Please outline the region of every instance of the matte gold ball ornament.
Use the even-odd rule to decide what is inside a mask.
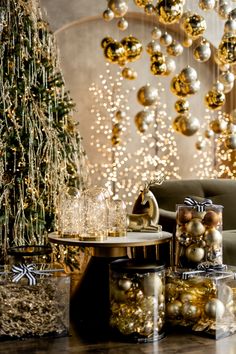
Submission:
[[[205,19],[201,16],[197,14],[194,13],[184,18],[182,25],[183,28],[185,32],[190,38],[194,39],[194,40],[203,35],[207,27]]]
[[[200,247],[196,244],[191,244],[186,250],[186,255],[187,259],[191,262],[197,263],[201,262],[204,258],[205,254],[205,252],[204,248]]]
[[[122,70],[122,74],[121,72],[123,78],[129,80],[135,80],[137,77],[138,76],[136,71],[132,68],[126,67]]]
[[[156,7],[156,11],[158,18],[159,21],[164,24],[172,24],[178,22],[181,17],[183,13],[184,1],[182,0],[159,0],[157,3]]]
[[[205,96],[205,103],[208,108],[212,110],[217,110],[221,108],[225,103],[225,94],[221,91],[213,89],[211,90],[209,90],[207,94]]]
[[[149,84],[147,84],[139,89],[137,93],[137,98],[139,103],[144,106],[150,106],[156,103],[158,98],[158,90],[157,88],[152,86]]]
[[[121,40],[121,44],[124,48],[126,55],[126,57],[129,62],[133,62],[139,59],[141,55],[142,51],[142,44],[137,38],[130,35],[131,36],[126,37]]]

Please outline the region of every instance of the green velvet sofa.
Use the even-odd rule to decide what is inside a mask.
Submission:
[[[212,200],[213,204],[218,204],[224,206],[223,213],[223,261],[225,264],[236,265],[236,180],[224,179],[209,179],[201,180],[194,179],[190,180],[169,180],[165,181],[160,185],[154,185],[150,187],[151,191],[153,192],[158,203],[160,211],[160,216],[159,223],[165,231],[174,232],[176,223],[175,218],[176,204],[183,204],[185,197],[190,196],[196,199],[200,198],[201,199],[206,198]]]

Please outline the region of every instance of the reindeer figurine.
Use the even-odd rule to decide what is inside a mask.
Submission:
[[[159,217],[159,207],[156,199],[154,195],[150,190],[150,186],[156,183],[161,184],[163,180],[158,179],[145,184],[144,189],[140,191],[140,193],[134,205],[133,212],[135,212],[131,214],[127,214],[127,226],[128,230],[133,231],[140,231],[151,230],[155,231],[160,230],[160,226],[158,225]],[[148,203],[148,206],[145,205]]]

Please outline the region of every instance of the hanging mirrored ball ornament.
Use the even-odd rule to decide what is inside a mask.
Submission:
[[[104,54],[106,58],[107,59],[112,63],[120,63],[126,60],[126,52],[123,46],[120,42],[116,41],[114,41],[107,44],[104,50]]]
[[[184,1],[182,0],[159,0],[157,3],[156,7],[156,11],[158,18],[159,21],[164,24],[172,24],[178,22],[181,17],[183,13]]]
[[[127,13],[128,9],[127,1],[125,0],[109,0],[108,3],[108,8],[112,10],[114,14],[115,17],[122,17]]]
[[[234,82],[231,83],[226,85],[225,83],[224,88],[223,92],[225,93],[227,93],[231,92],[234,87]]]
[[[210,129],[206,129],[204,133],[204,136],[208,139],[212,138],[214,136],[214,132]]]
[[[224,27],[224,33],[228,33],[229,32],[235,33],[236,31],[236,20],[229,19],[225,22]]]
[[[117,22],[117,26],[121,31],[125,31],[128,27],[128,21],[123,17]]]
[[[180,128],[179,123],[183,116],[182,115],[181,113],[179,116],[178,114],[177,118],[176,116],[172,123],[172,125],[173,129],[177,132],[180,132]]]
[[[221,62],[225,64],[232,64],[236,62],[236,33],[228,32],[224,34],[220,43],[217,51],[217,55]]]
[[[186,17],[183,21],[182,25],[185,32],[188,36],[195,40],[197,38],[203,35],[207,27],[205,19],[202,16],[195,13]]]
[[[155,75],[165,75],[167,68],[165,60],[165,55],[161,52],[155,52],[151,57],[151,67],[150,69],[152,74]]]
[[[214,89],[210,90],[209,90],[207,94],[205,96],[205,101],[206,105],[209,109],[216,110],[220,109],[225,103],[225,96],[224,92]]]
[[[139,103],[144,106],[150,106],[156,103],[156,102],[158,98],[158,89],[148,84],[139,89],[137,93],[137,98]]]
[[[228,18],[234,20],[236,20],[236,8],[233,9],[233,11],[232,9],[228,15]]]
[[[180,43],[175,40],[173,40],[171,44],[167,46],[166,50],[169,55],[177,57],[178,56],[182,54],[183,52],[183,47]]]
[[[188,65],[183,69],[181,71],[179,75],[179,79],[184,82],[186,83],[190,83],[197,80],[197,71],[192,67]]]
[[[193,42],[192,38],[191,38],[186,35],[183,40],[182,43],[183,47],[188,48],[190,48],[192,46]]]
[[[204,150],[205,146],[206,148],[206,144],[205,140],[198,140],[195,144],[196,149],[201,151]]]
[[[233,83],[235,78],[234,74],[230,71],[224,71],[226,72],[222,72],[219,77],[219,80],[222,84],[227,85]]]
[[[160,40],[161,45],[165,46],[169,46],[172,42],[172,40],[173,40],[171,35],[167,32],[165,32],[161,35]]]
[[[148,111],[143,110],[139,112],[135,115],[135,124],[139,132],[143,133],[147,130],[149,126],[154,120],[154,116],[153,112],[150,112]]]
[[[160,38],[162,34],[162,32],[158,27],[154,27],[152,31],[151,32],[152,39],[156,40]]]
[[[115,116],[116,121],[118,122],[122,122],[126,117],[126,112],[121,110],[117,110],[119,111],[116,111]]]
[[[106,21],[111,21],[114,17],[115,16],[113,11],[109,8],[107,9],[103,12],[103,19]]]
[[[170,57],[166,57],[165,60],[166,66],[166,70],[164,74],[166,76],[167,76],[174,72],[176,68],[176,64],[174,59]]]
[[[160,44],[159,44],[157,40],[152,40],[147,44],[146,48],[146,52],[150,55],[154,54],[156,52],[160,52],[161,50]]]
[[[137,77],[137,73],[133,68],[125,67],[122,71],[122,77],[128,80],[135,80]]]
[[[218,80],[217,79],[216,83],[213,84],[212,89],[217,91],[221,91],[224,92],[224,84]]]
[[[220,18],[225,19],[227,19],[230,12],[231,12],[232,8],[230,3],[226,2],[225,2],[221,4],[220,5],[217,9],[217,12],[220,17]]]
[[[185,85],[181,79],[180,81],[179,75],[175,75],[171,80],[170,84],[170,88],[172,93],[179,97],[186,97],[188,95],[185,89],[186,83]]]
[[[154,3],[153,2],[153,0],[134,0],[135,5],[141,8],[145,7],[146,5]]]
[[[200,127],[200,123],[198,118],[190,115],[182,115],[182,119],[179,122],[179,128],[181,133],[186,136],[191,136],[195,134],[199,129]]]
[[[216,134],[220,134],[224,132],[227,128],[227,122],[224,120],[218,117],[214,119],[209,123],[209,125],[210,129]]]
[[[227,135],[225,139],[225,144],[226,148],[234,150],[236,150],[236,134],[229,134],[231,135]]]
[[[215,0],[199,0],[198,5],[201,10],[206,11],[214,9],[215,5]]]
[[[150,16],[154,14],[155,12],[155,8],[153,4],[147,4],[146,6],[145,4],[144,10],[145,14]]]
[[[180,99],[175,102],[175,106],[174,106],[177,113],[181,113],[181,114],[185,113],[189,111],[189,102],[184,99]]]
[[[114,42],[114,39],[111,37],[104,37],[101,42],[101,46],[104,50],[105,48],[109,43]]]
[[[126,57],[129,62],[132,62],[137,60],[140,58],[142,51],[142,43],[136,38],[131,35],[127,37],[126,37],[121,40],[121,43],[124,48],[126,53]]]
[[[200,44],[195,47],[193,51],[193,55],[196,61],[197,60],[199,62],[206,62],[211,56],[211,50],[209,42],[208,42],[205,40],[204,40],[200,42]]]

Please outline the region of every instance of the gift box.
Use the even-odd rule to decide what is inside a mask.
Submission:
[[[170,271],[166,276],[166,285],[165,289],[166,305],[166,321],[169,328],[176,326],[183,328],[202,335],[207,335],[215,339],[230,336],[236,332],[236,282],[234,268],[226,269],[226,266],[222,266],[220,271],[216,269],[196,270],[184,270]]]
[[[12,339],[32,337],[57,336],[63,336],[68,334],[69,326],[69,309],[70,287],[70,277],[62,273],[61,270],[54,268],[48,264],[38,265],[29,264],[24,266],[23,264],[10,267],[1,267],[0,272],[0,339]]]
[[[177,267],[190,268],[196,268],[199,264],[204,263],[212,265],[221,265],[223,256],[222,235],[222,231],[223,227],[222,222],[222,214],[223,206],[219,205],[214,205],[209,199],[199,202],[190,197],[186,197],[183,204],[176,205],[176,223],[175,246],[175,264]]]

